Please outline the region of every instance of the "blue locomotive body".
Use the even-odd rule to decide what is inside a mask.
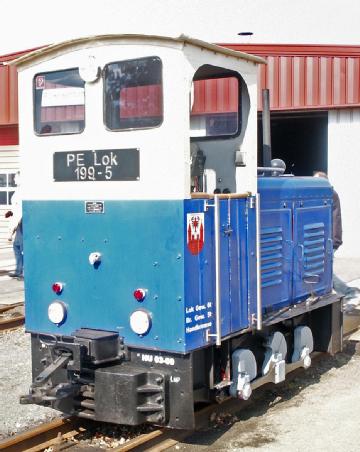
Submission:
[[[215,334],[215,233],[211,198],[179,201],[105,202],[103,215],[84,214],[84,203],[79,201],[39,202],[24,202],[24,221],[27,270],[26,289],[26,326],[29,331],[66,335],[83,327],[119,332],[128,346],[182,353],[186,353],[207,345],[206,331]],[[280,177],[261,177],[258,182],[261,199],[261,284],[263,315],[267,313],[303,300],[313,292],[323,294],[331,291],[332,267],[331,216],[332,189],[326,180],[310,178]],[[237,199],[220,199],[221,319],[222,338],[253,326],[251,319],[256,313],[256,230],[253,198],[249,196]],[[189,249],[187,216],[202,215],[204,232],[203,249],[193,255]],[[140,336],[131,330],[128,320],[132,312],[138,307],[151,313],[151,330]],[[52,298],[67,304],[67,321],[55,325],[47,318],[48,301]],[[87,255],[96,248],[103,256],[100,266],[95,268],[87,265]],[[54,281],[65,281],[64,291],[54,297],[51,288]],[[146,287],[146,297],[139,303],[132,294],[138,287]]]
[[[170,201],[104,202],[105,213],[101,215],[84,214],[84,202],[71,201],[47,202],[24,202],[23,210],[27,267],[26,294],[26,327],[28,331],[66,335],[84,327],[118,332],[130,347],[185,353],[208,344],[205,335],[206,330],[215,333],[215,296],[214,229],[213,212],[204,213],[205,200],[198,200]],[[222,334],[226,336],[249,326],[248,288],[252,283],[256,301],[256,280],[249,281],[248,252],[255,258],[255,237],[247,232],[254,229],[254,215],[249,214],[249,199],[235,199],[229,204],[225,199],[220,202],[221,219],[234,225],[230,234],[223,233],[221,245]],[[193,255],[188,248],[187,216],[204,215],[204,241],[202,251]],[[130,328],[129,319],[132,312],[138,308],[151,313],[151,328],[146,334],[138,335]],[[66,321],[54,325],[46,315],[50,298],[62,302],[68,307]],[[102,254],[101,264],[96,268],[88,264],[87,257],[94,248]],[[132,293],[138,288],[146,288],[145,300],[137,301]],[[64,281],[64,288],[57,296],[52,292],[52,285],[57,281]]]
[[[69,335],[78,328],[85,327],[119,332],[130,345],[167,350],[184,352],[184,267],[183,263],[184,245],[184,236],[181,226],[184,214],[184,203],[180,201],[128,202],[106,201],[104,215],[84,214],[84,202],[72,201],[48,202],[24,203],[25,245],[28,249],[24,259],[29,263],[26,283],[26,328],[31,331]],[[129,316],[137,307],[152,312],[152,326],[148,334],[140,336],[130,329]],[[64,302],[67,306],[67,318],[63,323],[56,325],[49,321],[47,313],[49,298]],[[99,267],[89,266],[88,256],[95,249],[103,255]],[[144,301],[138,302],[133,295],[135,289],[145,287],[147,291]],[[57,281],[64,282],[64,289],[57,296],[52,290],[52,284]],[[31,262],[42,263],[35,266]]]
[[[332,286],[332,261],[333,257],[332,234],[332,189],[327,180],[314,178],[299,178],[291,177],[285,177],[259,178],[259,189],[261,201],[261,280],[263,307],[267,310],[285,306],[306,298],[312,291],[319,295],[331,292]]]
[[[253,389],[268,382],[279,383],[291,369],[311,366],[311,352],[341,350],[342,330],[341,300],[332,291],[332,189],[326,179],[283,175],[269,167],[258,177],[256,87],[258,58],[183,37],[175,38],[129,35],[84,38],[54,45],[18,59],[20,72],[22,161],[26,328],[31,335],[33,384],[21,402],[51,406],[63,412],[95,420],[135,425],[146,422],[177,428],[194,427],[194,403],[217,401],[230,397],[248,399]],[[31,116],[34,128],[26,126]]]

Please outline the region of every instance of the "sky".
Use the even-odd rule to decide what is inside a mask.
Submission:
[[[360,45],[360,0],[129,0],[99,0],[95,2],[88,0],[62,0],[58,2],[36,2],[29,0],[0,0],[1,9],[0,42],[0,55],[6,54],[82,36],[113,33],[140,33],[173,36],[184,34],[211,42],[224,43],[261,43],[348,44]],[[237,33],[250,31],[254,34],[249,37],[240,37]]]

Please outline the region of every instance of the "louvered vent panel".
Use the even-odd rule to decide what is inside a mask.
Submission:
[[[261,276],[262,288],[278,285],[282,284],[283,272],[283,230],[280,226],[275,228],[261,228],[261,235],[260,249],[261,255]]]
[[[313,224],[304,225],[304,276],[319,275],[324,273],[325,269],[325,234],[324,223],[313,223]]]

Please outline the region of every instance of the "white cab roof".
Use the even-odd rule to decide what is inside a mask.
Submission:
[[[9,62],[10,65],[15,65],[20,68],[24,66],[27,67],[53,56],[65,53],[67,49],[84,48],[108,44],[118,44],[122,42],[127,42],[142,43],[164,45],[164,44],[176,46],[189,44],[193,46],[210,50],[222,54],[259,64],[267,64],[264,59],[247,53],[236,51],[200,40],[191,38],[184,35],[177,37],[170,37],[153,35],[131,34],[110,34],[108,35],[97,35],[73,39],[54,44],[38,49]]]

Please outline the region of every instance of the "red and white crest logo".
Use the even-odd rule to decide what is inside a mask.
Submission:
[[[187,216],[187,245],[190,252],[194,255],[199,254],[203,248],[204,244],[204,213],[188,213]]]

